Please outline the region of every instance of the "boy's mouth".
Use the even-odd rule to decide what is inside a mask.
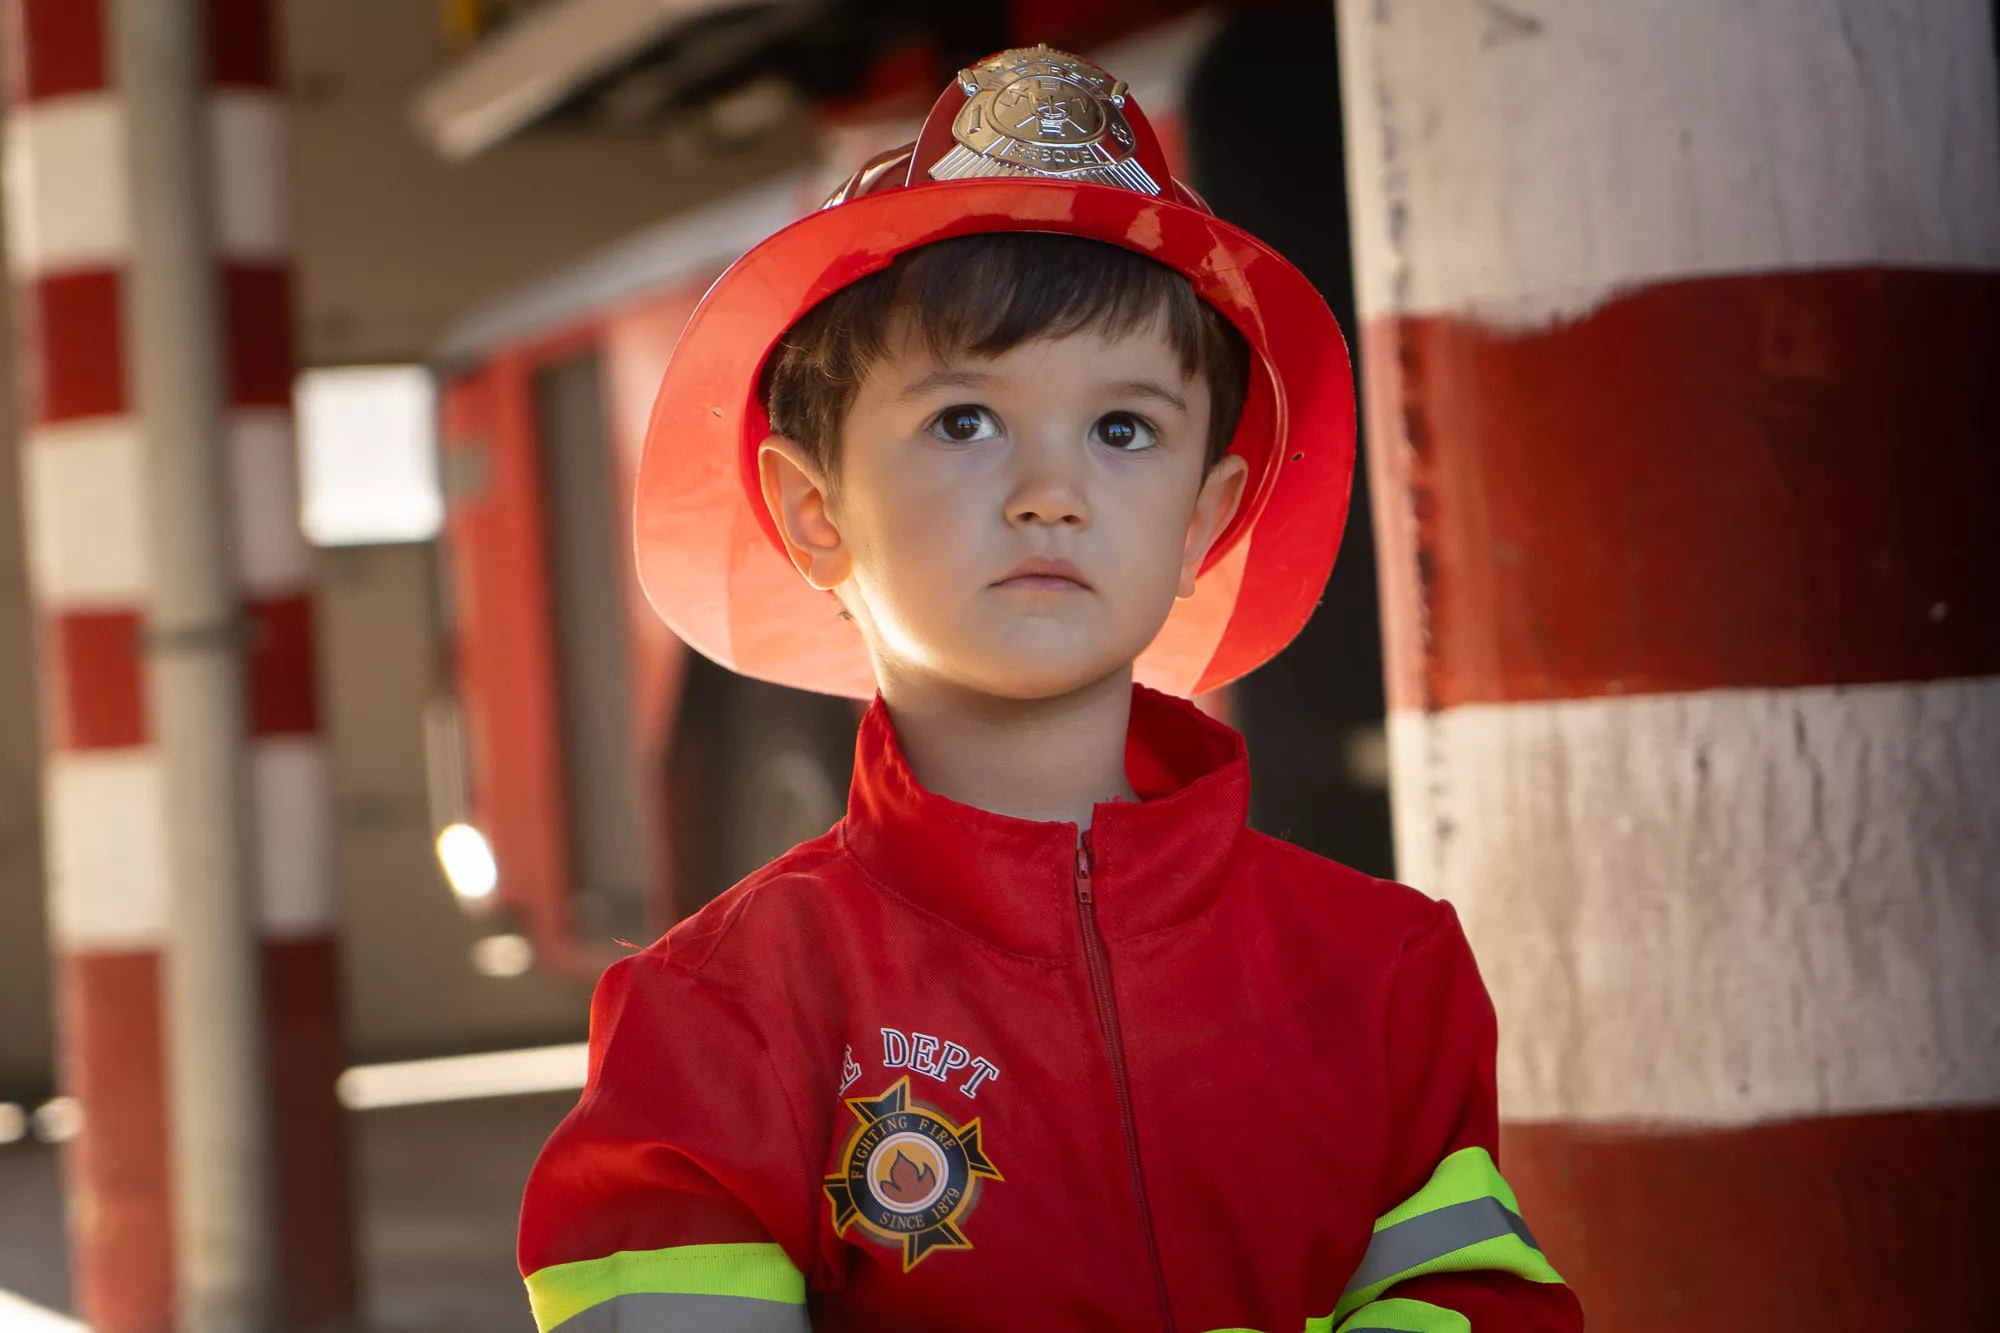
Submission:
[[[1037,556],[1022,562],[993,586],[1021,590],[1065,591],[1091,588],[1081,571],[1073,562],[1059,557]]]

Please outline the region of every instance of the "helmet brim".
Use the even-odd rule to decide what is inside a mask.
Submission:
[[[1336,556],[1346,518],[1355,454],[1355,401],[1346,343],[1323,299],[1299,271],[1259,240],[1188,203],[1110,186],[1023,177],[923,183],[854,199],[807,216],[752,248],[713,284],[684,329],[668,364],[649,424],[635,492],[636,555],[641,583],[652,605],[681,638],[713,660],[745,675],[817,692],[869,697],[876,681],[862,638],[828,594],[810,588],[791,564],[761,497],[755,456],[770,427],[757,391],[764,363],[785,331],[817,303],[918,246],[973,233],[1053,232],[1118,244],[1171,266],[1242,333],[1252,351],[1249,390],[1230,448],[1250,465],[1244,503],[1210,552],[1192,597],[1177,601],[1167,623],[1135,665],[1139,681],[1184,696],[1212,690],[1253,670],[1288,644],[1310,617]]]

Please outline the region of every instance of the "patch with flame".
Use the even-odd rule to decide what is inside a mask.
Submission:
[[[979,1119],[958,1126],[937,1111],[910,1102],[907,1076],[878,1097],[846,1100],[858,1123],[841,1155],[841,1173],[825,1178],[824,1187],[832,1206],[835,1231],[843,1236],[857,1222],[869,1235],[901,1246],[905,1272],[935,1250],[972,1248],[959,1225],[975,1201],[979,1181],[1003,1179],[983,1152]]]

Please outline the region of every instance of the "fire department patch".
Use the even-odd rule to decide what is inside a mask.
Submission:
[[[979,1179],[1003,1179],[982,1151],[979,1119],[960,1126],[934,1110],[909,1102],[909,1078],[905,1076],[880,1097],[848,1099],[846,1103],[859,1122],[841,1156],[842,1171],[824,1180],[836,1232],[842,1235],[856,1222],[876,1238],[902,1245],[906,1272],[935,1249],[970,1249],[972,1245],[957,1225],[975,1201]]]

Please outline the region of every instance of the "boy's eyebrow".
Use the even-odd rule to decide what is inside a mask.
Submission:
[[[899,401],[915,400],[939,388],[981,388],[989,386],[996,382],[997,376],[968,369],[942,368],[924,376],[905,387],[898,396]]]
[[[920,398],[940,388],[985,388],[996,382],[1001,377],[969,369],[943,368],[932,372],[906,386],[898,396],[898,401],[908,401]],[[1189,410],[1185,398],[1155,380],[1140,378],[1109,383],[1103,387],[1110,394],[1152,398],[1183,412]]]
[[[1152,398],[1165,403],[1182,412],[1189,410],[1185,398],[1156,381],[1149,379],[1133,379],[1114,382],[1104,387],[1112,394]]]

